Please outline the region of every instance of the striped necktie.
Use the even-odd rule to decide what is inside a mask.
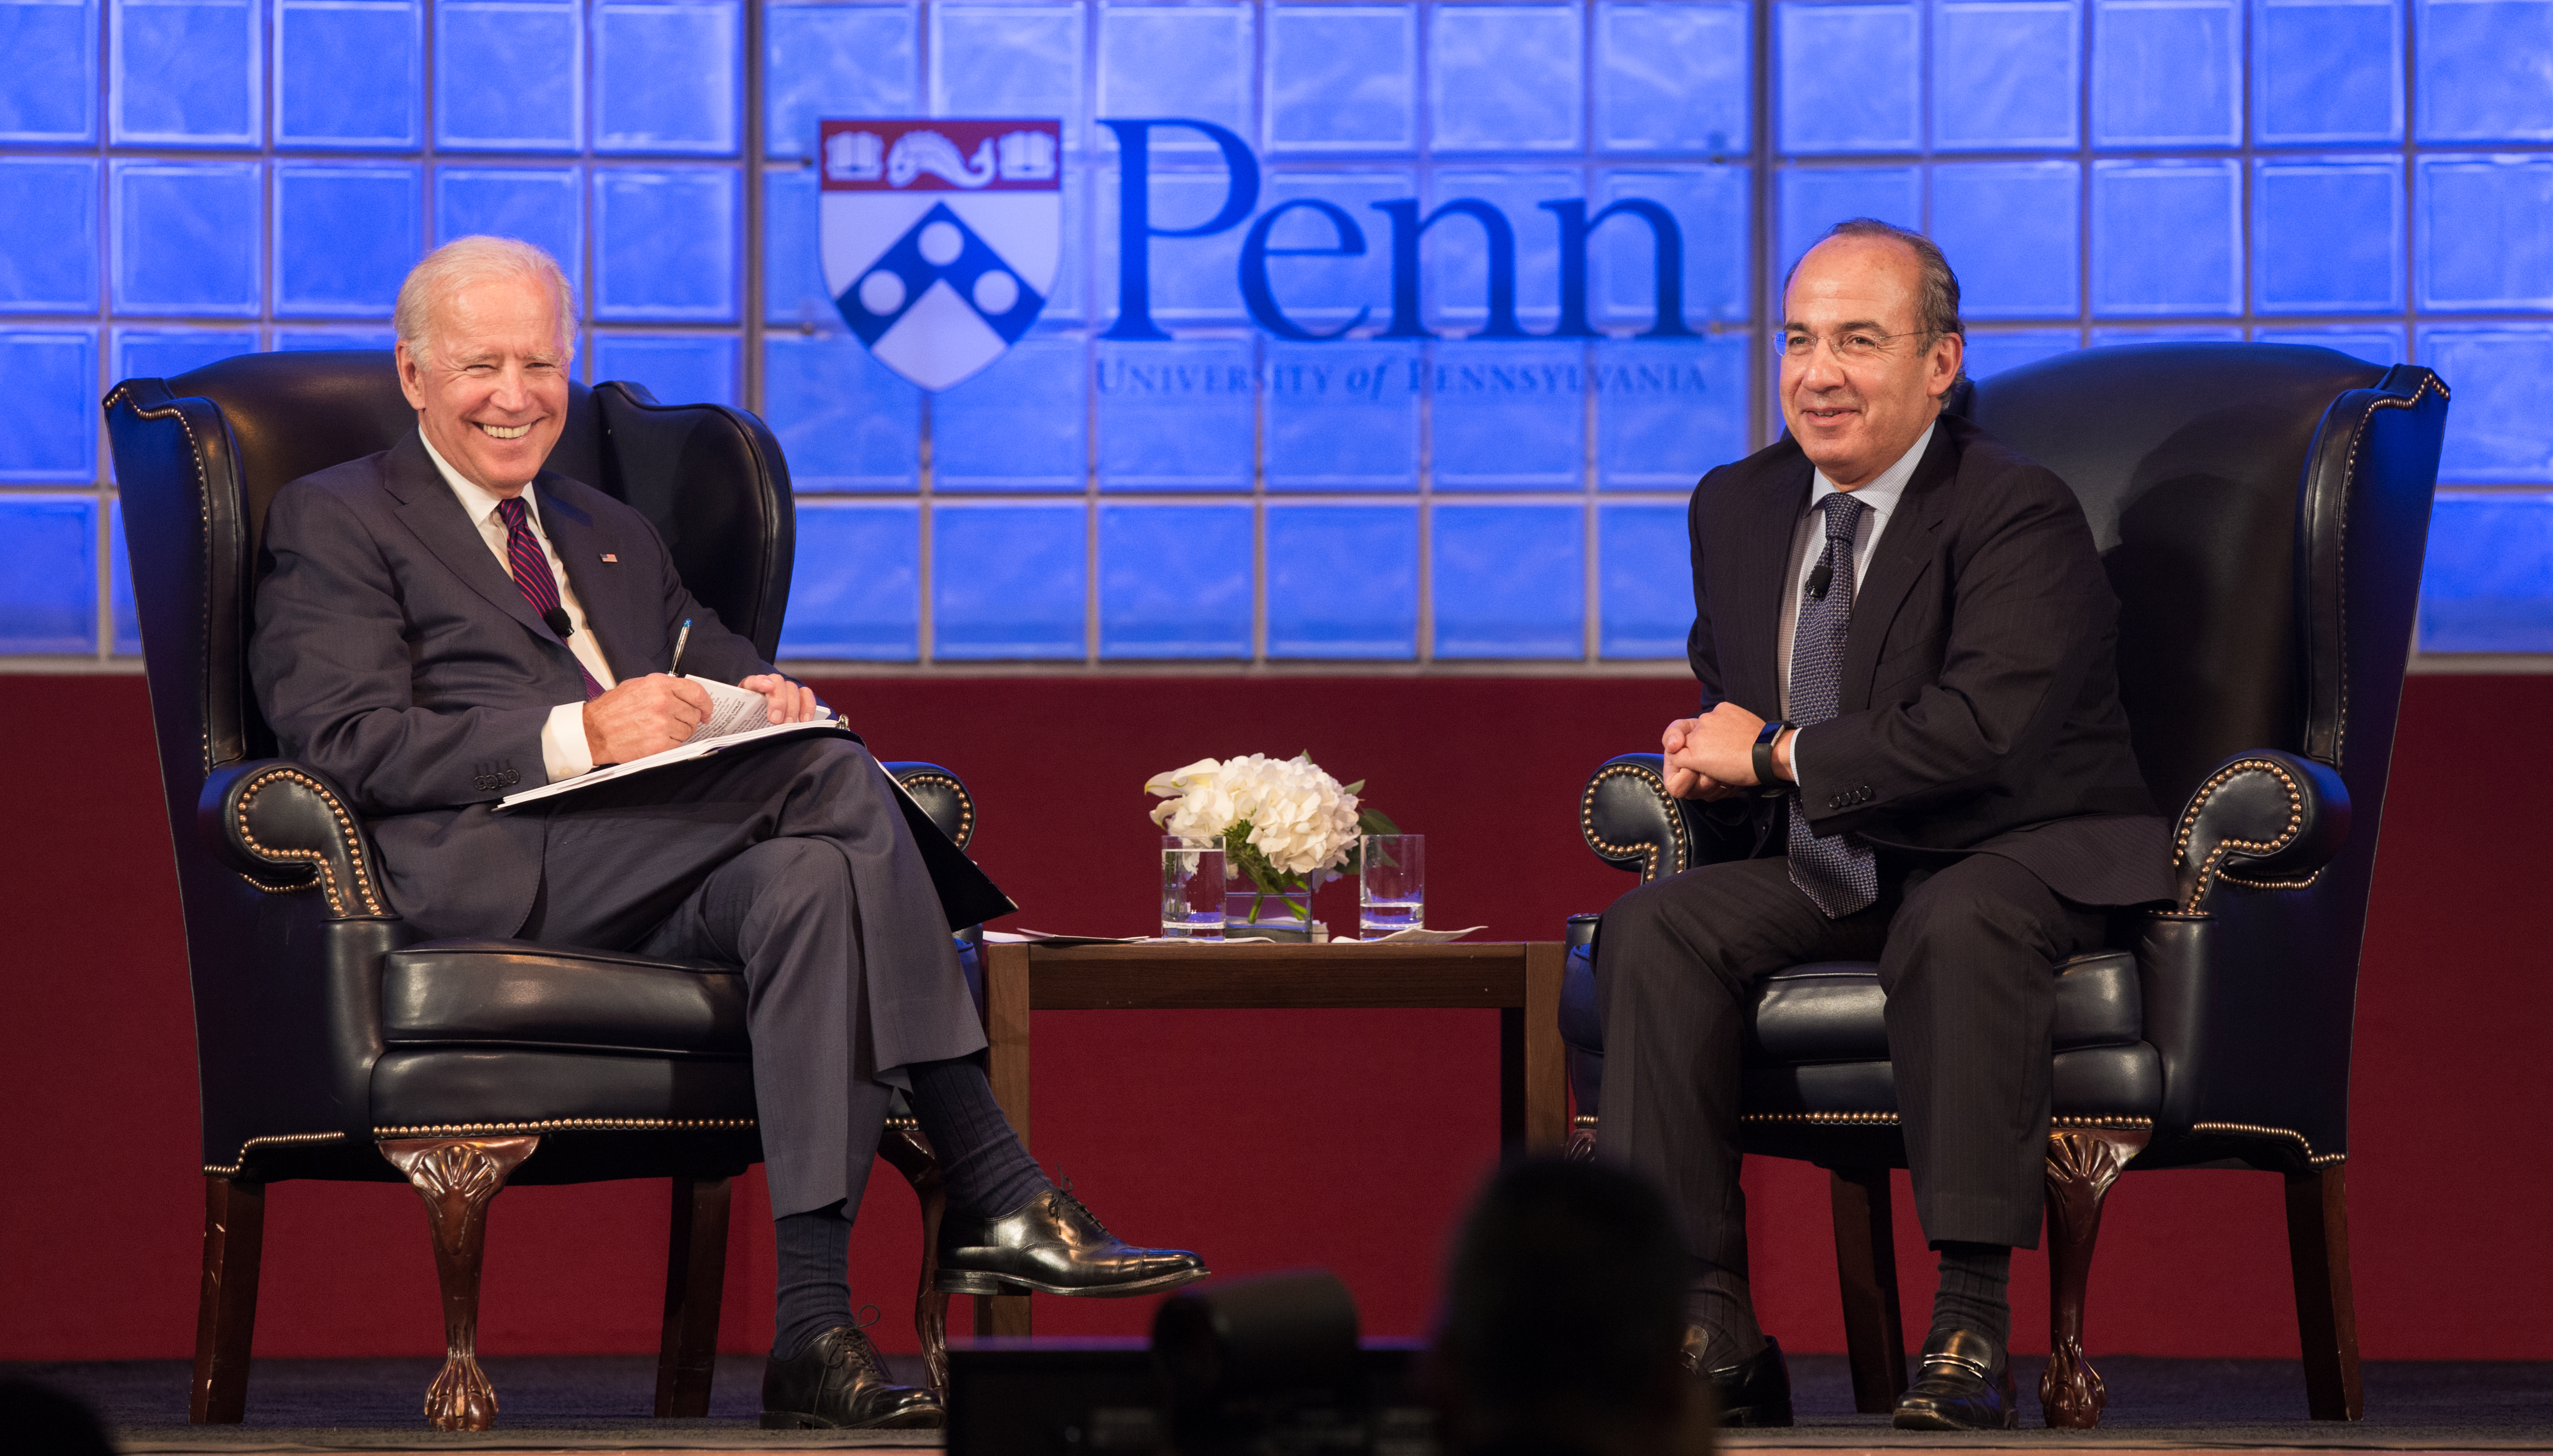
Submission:
[[[528,526],[526,506],[519,496],[500,501],[498,510],[507,529],[507,561],[510,573],[535,615],[548,623],[552,614],[563,610],[547,554]],[[602,695],[604,689],[579,660],[578,669],[589,701]]]
[[[1803,728],[1837,716],[1844,648],[1855,588],[1854,537],[1864,504],[1839,491],[1824,498],[1825,533],[1821,560],[1829,575],[1824,595],[1804,597],[1799,611],[1790,667],[1790,720]],[[1788,821],[1788,850],[1790,879],[1831,919],[1838,919],[1870,906],[1876,900],[1877,880],[1874,852],[1857,835],[1817,836],[1811,832],[1795,786]]]

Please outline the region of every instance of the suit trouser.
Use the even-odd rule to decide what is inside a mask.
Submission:
[[[1607,1052],[1599,1149],[1654,1177],[1670,1196],[1694,1256],[1742,1275],[1746,1268],[1745,1203],[1739,1180],[1740,1060],[1747,1010],[1759,982],[1772,971],[1823,960],[1877,960],[1900,1116],[1921,1223],[1928,1239],[2035,1247],[2039,1239],[2053,1061],[2054,962],[2101,944],[2108,912],[2063,900],[2018,862],[1977,853],[1942,866],[1910,868],[1883,855],[1879,900],[1855,915],[1830,920],[1792,884],[1782,856],[1705,865],[1627,893],[1605,914],[1597,943],[1596,977]]]
[[[562,801],[550,811],[540,894],[521,934],[530,939],[743,965],[757,1106],[774,1214],[785,1215],[843,1201],[845,1217],[856,1212],[901,1066],[972,1055],[987,1046],[938,896],[884,773],[864,747],[843,737],[776,740],[606,785]]]

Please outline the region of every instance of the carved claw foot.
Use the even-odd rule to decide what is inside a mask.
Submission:
[[[450,1431],[485,1431],[494,1428],[499,1404],[492,1385],[473,1354],[451,1353],[426,1394],[423,1408],[428,1423],[435,1429]]]
[[[406,1176],[426,1205],[433,1236],[447,1334],[447,1362],[428,1391],[423,1413],[436,1429],[484,1431],[494,1427],[498,1406],[493,1387],[474,1358],[487,1207],[514,1169],[538,1147],[538,1137],[489,1139],[423,1139],[383,1141],[381,1152]]]
[[[2087,1360],[2079,1340],[2065,1340],[2053,1350],[2040,1382],[2039,1393],[2047,1425],[2052,1428],[2088,1429],[2096,1427],[2106,1400],[2106,1385]]]
[[[2107,1390],[2085,1355],[2082,1338],[2088,1279],[2106,1193],[2124,1168],[2149,1141],[2149,1132],[2132,1130],[2084,1129],[2051,1133],[2044,1180],[2050,1234],[2051,1357],[2039,1390],[2048,1427],[2084,1429],[2097,1427]]]
[[[923,1345],[928,1385],[945,1400],[948,1384],[948,1358],[946,1350],[946,1323],[950,1294],[932,1291],[919,1296],[916,1318],[917,1332]]]

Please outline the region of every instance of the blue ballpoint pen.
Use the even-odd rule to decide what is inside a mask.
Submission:
[[[692,618],[684,618],[680,628],[673,649],[668,671],[668,676],[679,676],[679,664],[687,643],[692,624]]]

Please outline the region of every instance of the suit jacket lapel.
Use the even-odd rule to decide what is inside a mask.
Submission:
[[[540,637],[557,640],[533,611],[517,585],[499,561],[425,452],[422,441],[411,432],[392,447],[384,478],[387,488],[399,503],[397,512],[402,522],[467,586]]]
[[[667,649],[653,596],[641,600],[627,568],[603,561],[606,553],[637,559],[587,511],[568,498],[571,482],[547,471],[535,480],[535,493],[541,504],[543,526],[564,567],[586,620],[616,680],[624,680],[656,671]]]
[[[1948,511],[1957,457],[1951,421],[1943,418],[1906,488],[1874,553],[1866,578],[1857,586],[1846,638],[1839,697],[1839,713],[1868,708],[1868,695],[1887,629],[1903,602],[1932,559],[1933,536]]]
[[[1708,569],[1731,573],[1726,602],[1732,610],[1730,622],[1718,635],[1722,649],[1723,697],[1767,718],[1777,716],[1779,699],[1776,651],[1787,585],[1790,548],[1800,514],[1806,507],[1815,472],[1804,456],[1763,483],[1755,500],[1747,504],[1741,536],[1745,549],[1724,554],[1731,559]]]

